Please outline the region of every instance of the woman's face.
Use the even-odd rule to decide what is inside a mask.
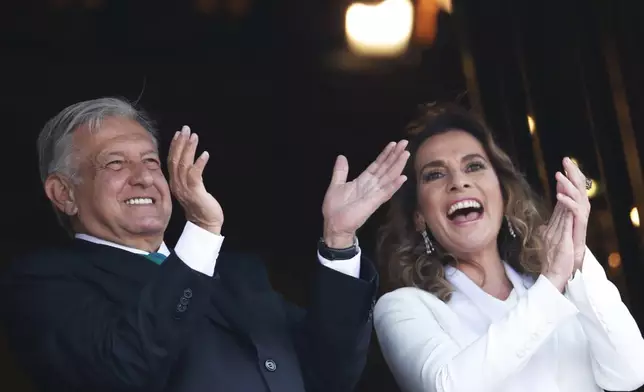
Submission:
[[[418,230],[423,230],[427,226],[435,238],[446,251],[458,256],[481,252],[491,245],[495,247],[504,213],[502,192],[498,178],[481,143],[474,137],[465,131],[454,129],[428,138],[418,149],[414,161],[418,193],[419,210],[416,215],[416,225]]]

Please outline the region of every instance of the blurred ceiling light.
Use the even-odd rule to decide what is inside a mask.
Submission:
[[[608,257],[608,264],[610,268],[614,269],[618,269],[621,265],[621,255],[617,252],[612,252]]]
[[[360,3],[353,3],[347,9],[345,17],[345,29],[348,45],[351,51],[359,55],[367,56],[390,57],[399,55],[405,52],[412,33],[414,10],[411,0],[385,0],[379,4],[371,5]]]
[[[450,14],[452,10],[452,4],[451,0],[416,0],[416,17],[414,25],[414,37],[417,42],[424,44],[431,45],[434,41],[436,37],[438,29],[438,20],[439,12],[442,10]]]
[[[633,207],[630,212],[630,218],[632,223],[634,227],[639,228],[640,226],[640,219],[637,207]]]
[[[204,14],[213,14],[219,7],[219,0],[194,0],[194,5],[196,9],[200,12]]]
[[[251,7],[251,0],[227,0],[227,8],[234,16],[239,17],[245,16],[250,11]]]
[[[589,199],[595,198],[594,197],[597,195],[599,188],[598,182],[593,179],[591,179],[591,185],[590,189],[587,189],[586,192]]]
[[[529,129],[529,131],[531,135],[534,134],[535,128],[536,130],[536,125],[532,116],[527,116],[527,121]]]

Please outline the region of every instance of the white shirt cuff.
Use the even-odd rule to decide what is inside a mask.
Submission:
[[[174,249],[175,254],[189,267],[196,271],[212,277],[214,273],[216,263],[224,238],[223,236],[214,234],[196,225],[191,222],[187,222],[181,235]]]
[[[359,278],[360,274],[361,258],[361,251],[358,246],[358,253],[353,258],[345,260],[329,260],[321,256],[318,251],[318,259],[320,263],[324,266],[332,269],[343,274],[351,276],[355,278]]]

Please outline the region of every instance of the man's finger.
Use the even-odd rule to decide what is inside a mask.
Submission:
[[[197,133],[191,133],[182,152],[182,156],[179,165],[179,170],[182,175],[187,175],[189,171],[195,162],[195,156],[198,143],[199,139]]]
[[[171,179],[175,181],[178,179],[179,175],[178,169],[181,159],[184,148],[187,141],[187,135],[189,135],[189,129],[187,126],[183,126],[181,130],[176,136],[171,143],[169,156],[168,157],[168,168]]]
[[[203,180],[203,172],[209,160],[209,153],[205,150],[197,159],[194,164],[191,168],[189,173],[193,178],[195,180]]]
[[[347,178],[349,169],[348,161],[343,155],[339,155],[336,159],[333,170],[331,181],[331,185],[340,185],[346,183]]]

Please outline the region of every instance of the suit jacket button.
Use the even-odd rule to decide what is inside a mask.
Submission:
[[[185,312],[187,308],[187,306],[182,304],[178,304],[176,310],[181,313],[181,312]]]
[[[183,295],[184,297],[189,299],[192,298],[193,292],[192,294],[192,290],[188,288],[184,290]]]
[[[180,297],[180,304],[185,305],[189,305],[187,304],[191,301],[186,297],[182,297],[181,299]]]
[[[272,372],[276,371],[277,366],[274,360],[269,359],[265,361],[264,365],[267,371]]]

